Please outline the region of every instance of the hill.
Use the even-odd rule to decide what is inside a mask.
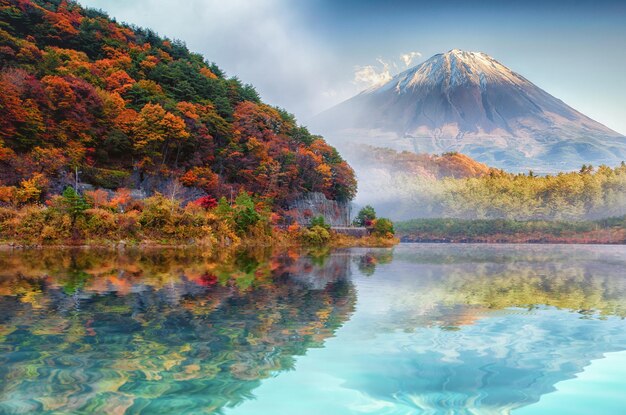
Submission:
[[[489,165],[514,171],[527,171],[552,172],[578,169],[584,163],[616,165],[626,158],[626,138],[575,110],[486,54],[456,50],[436,55],[419,65],[399,74],[385,84],[373,87],[319,115],[313,124],[338,146],[343,142],[363,143],[418,153],[437,153],[458,151]]]
[[[201,55],[190,52],[182,42],[161,37],[151,30],[118,23],[103,12],[84,8],[74,2],[63,0],[0,0],[0,202],[39,202],[74,182],[76,172],[80,180],[104,188],[130,187],[157,190],[166,183],[191,189],[187,197],[228,196],[244,190],[271,201],[276,208],[285,207],[292,200],[307,192],[321,192],[332,200],[349,201],[357,191],[353,171],[333,147],[298,124],[290,113],[263,103],[254,88],[226,75],[217,65],[206,62]]]
[[[440,155],[423,153],[419,154],[407,151],[398,152],[394,150],[366,145],[355,148],[350,157],[356,161],[355,167],[364,169],[368,166],[383,169],[392,174],[404,174],[439,179],[447,177],[460,178],[481,177],[493,170],[488,166],[458,152],[445,153]]]

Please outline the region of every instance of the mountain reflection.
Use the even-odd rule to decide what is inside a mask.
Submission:
[[[341,363],[332,369],[333,374],[344,379],[343,387],[355,390],[369,399],[359,403],[361,407],[375,407],[385,414],[509,414],[520,408],[537,403],[543,395],[554,391],[557,383],[575,377],[594,360],[603,358],[606,353],[626,350],[626,251],[622,247],[445,245],[402,245],[395,249],[391,262],[388,251],[374,250],[354,251],[361,278],[354,278],[359,294],[356,313],[335,342],[332,352],[339,363],[350,359],[350,365]],[[360,348],[356,352],[348,346],[357,342]],[[624,397],[603,396],[619,400]]]

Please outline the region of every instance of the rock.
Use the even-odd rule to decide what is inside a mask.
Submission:
[[[289,206],[289,215],[298,223],[303,226],[308,226],[313,218],[317,216],[324,216],[325,222],[335,227],[346,227],[350,225],[350,203],[342,202],[327,199],[324,194],[316,192],[307,194],[301,198],[293,202]]]

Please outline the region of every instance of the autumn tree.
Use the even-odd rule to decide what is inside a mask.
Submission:
[[[189,133],[185,129],[185,122],[179,117],[167,111],[160,104],[146,104],[140,112],[134,125],[134,149],[145,157],[140,164],[144,167],[156,164],[158,161],[162,166],[166,163],[173,152],[177,164],[182,141],[189,137]]]
[[[374,208],[370,205],[367,205],[361,208],[354,220],[354,225],[364,227],[370,227],[373,223],[377,216]]]

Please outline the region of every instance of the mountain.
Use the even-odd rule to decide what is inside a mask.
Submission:
[[[514,170],[534,169],[544,171],[579,169],[583,163],[615,165],[626,158],[626,138],[575,110],[484,53],[468,52],[455,49],[446,53],[436,55],[419,65],[399,74],[385,84],[373,87],[317,116],[312,123],[338,146],[353,141],[402,150],[434,153],[459,151],[492,166]]]
[[[160,37],[151,30],[118,23],[101,11],[83,8],[73,0],[0,0],[0,204],[40,202],[73,182],[77,171],[82,182],[110,189],[125,187],[159,191],[167,180],[175,189],[192,190],[191,196],[231,197],[241,190],[257,195],[277,207],[284,207],[305,193],[319,192],[334,200],[349,200],[355,195],[356,183],[352,169],[330,145],[298,124],[291,114],[263,103],[253,87],[225,74],[217,65],[207,62],[203,56],[189,51],[183,42]]]

